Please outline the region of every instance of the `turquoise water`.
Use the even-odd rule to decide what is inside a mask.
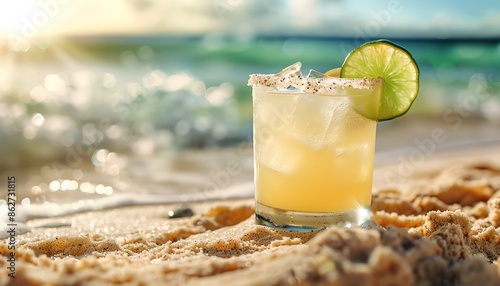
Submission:
[[[15,166],[23,165],[23,161],[52,160],[61,156],[60,149],[84,141],[122,152],[152,152],[154,146],[166,146],[176,149],[190,147],[200,148],[232,145],[251,138],[251,90],[246,84],[250,73],[274,73],[297,61],[302,61],[304,71],[312,68],[323,72],[341,65],[348,52],[361,42],[353,39],[263,37],[248,41],[236,41],[221,37],[180,37],[149,36],[145,37],[99,37],[68,38],[39,43],[26,53],[13,53],[4,58],[5,76],[0,85],[0,108],[4,111],[0,135],[3,139],[2,153],[10,159],[1,164]],[[411,52],[421,71],[421,83],[420,94],[409,114],[416,116],[440,116],[447,109],[464,103],[463,99],[481,90],[487,94],[488,100],[479,100],[469,113],[490,121],[498,121],[500,89],[500,45],[498,40],[469,41],[451,40],[423,40],[392,40]],[[130,143],[137,142],[138,148]]]
[[[52,160],[59,155],[58,148],[73,145],[93,134],[104,147],[126,152],[134,151],[129,143],[136,141],[146,149],[158,144],[175,148],[227,146],[251,138],[251,90],[246,84],[250,73],[274,73],[297,61],[301,61],[306,72],[311,68],[323,72],[341,65],[348,52],[361,42],[352,39],[263,37],[244,42],[232,41],[223,37],[180,37],[149,36],[137,37],[67,38],[34,45],[28,53],[14,53],[4,59],[5,74],[4,81],[0,83],[2,94],[0,106],[4,112],[3,128],[0,132],[5,144],[1,152],[11,157],[5,165],[19,165],[26,153],[29,161]],[[498,120],[497,109],[500,93],[500,47],[498,40],[471,41],[449,40],[392,40],[411,52],[421,71],[421,83],[420,94],[409,114],[417,116],[439,116],[448,108],[461,103],[461,99],[480,90],[488,94],[488,100],[481,100],[471,113],[494,121]],[[139,143],[147,138],[154,137],[151,143]],[[10,105],[14,105],[13,111],[8,111]],[[43,122],[33,122],[41,117]],[[33,126],[26,126],[30,120]]]

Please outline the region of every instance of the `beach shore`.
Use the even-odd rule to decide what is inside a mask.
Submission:
[[[263,285],[500,285],[500,167],[497,161],[500,147],[490,146],[474,153],[446,154],[428,160],[405,178],[400,171],[403,165],[395,164],[380,166],[375,170],[375,188],[372,205],[372,216],[382,227],[371,229],[346,229],[330,228],[313,232],[293,232],[254,225],[253,199],[219,200],[193,203],[188,206],[178,204],[135,206],[81,213],[58,217],[33,219],[26,222],[33,231],[16,235],[17,243],[15,250],[9,249],[8,241],[0,243],[0,285]],[[180,210],[186,217],[172,218],[171,210]],[[388,184],[386,178],[404,178]],[[192,213],[182,211],[184,207],[189,207]]]

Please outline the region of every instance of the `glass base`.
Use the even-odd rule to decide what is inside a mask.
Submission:
[[[337,213],[321,213],[307,212],[289,211],[266,206],[257,202],[255,210],[256,214],[256,223],[262,225],[277,228],[300,231],[311,231],[331,226],[342,227],[355,227],[376,228],[380,226],[375,221],[371,219],[370,211],[370,207],[361,207],[355,210]]]

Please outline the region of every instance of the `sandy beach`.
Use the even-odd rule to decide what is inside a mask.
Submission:
[[[9,249],[8,241],[0,243],[0,285],[260,285],[500,285],[500,167],[495,159],[500,149],[496,146],[490,146],[474,153],[445,154],[428,160],[405,180],[391,186],[382,183],[387,174],[397,174],[401,164],[379,166],[375,171],[375,188],[372,206],[372,216],[381,226],[370,229],[353,228],[347,229],[330,228],[313,232],[292,232],[255,225],[254,218],[253,199],[222,200],[193,203],[188,206],[177,204],[136,206],[81,213],[58,217],[28,220],[27,225],[32,228],[31,232],[17,235],[18,244],[15,251]],[[173,209],[180,211],[181,218],[171,218]],[[15,258],[14,268],[9,270],[10,263],[12,252]],[[10,277],[11,270],[15,271],[15,278]]]

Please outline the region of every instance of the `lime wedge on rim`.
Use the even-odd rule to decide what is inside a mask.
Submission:
[[[409,109],[417,96],[419,88],[419,68],[409,52],[405,49],[387,40],[379,40],[364,44],[350,52],[346,58],[340,70],[340,78],[384,78],[384,83],[382,89],[378,118],[379,121],[389,120],[400,116],[406,113]],[[337,73],[337,68],[326,73],[334,74]]]
[[[331,77],[340,77],[341,68],[339,68],[341,67],[330,70],[325,73],[326,76]]]

